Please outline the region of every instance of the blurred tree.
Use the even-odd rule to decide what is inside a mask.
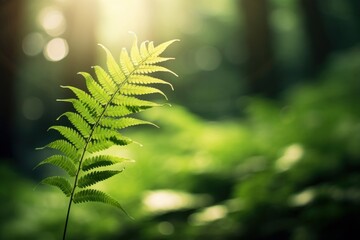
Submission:
[[[356,0],[349,0],[350,2],[350,6],[355,17],[357,21],[357,26],[359,26],[360,20],[360,16],[359,12],[360,6],[360,1]],[[360,31],[360,29],[357,30]]]
[[[247,61],[247,77],[248,75],[247,84],[248,88],[250,94],[262,94],[266,96],[275,96],[278,90],[278,82],[276,79],[274,72],[274,64],[271,34],[268,17],[269,17],[269,6],[268,1],[260,0],[241,0],[242,13],[244,17],[246,39]]]
[[[303,11],[304,23],[309,43],[310,50],[311,54],[311,63],[310,61],[311,66],[310,70],[316,72],[320,69],[323,64],[331,51],[331,45],[329,37],[326,31],[324,19],[322,17],[319,6],[319,2],[316,0],[299,0],[300,5]]]
[[[1,137],[0,146],[0,157],[10,160],[13,156],[12,143],[12,127],[14,120],[14,107],[15,103],[14,94],[14,88],[16,77],[16,73],[18,69],[18,59],[19,51],[21,48],[21,38],[20,40],[22,18],[23,2],[22,0],[14,0],[10,1],[1,1],[0,4],[0,66],[1,82],[0,93],[1,97],[0,106],[0,133]]]
[[[71,82],[71,85],[74,85],[78,87],[85,87],[85,81],[73,81],[79,71],[89,71],[90,67],[94,65],[95,61],[97,46],[96,38],[95,36],[96,24],[98,20],[98,5],[96,0],[80,0],[78,1],[73,1],[66,6],[65,15],[69,24],[65,36],[69,44],[69,53],[66,62],[66,73],[64,79],[61,81],[67,82]]]

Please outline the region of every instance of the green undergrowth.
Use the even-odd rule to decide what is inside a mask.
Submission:
[[[189,113],[185,108],[177,106],[154,109],[144,113],[143,117],[162,127],[158,130],[145,126],[125,132],[135,141],[141,142],[145,146],[131,145],[127,148],[116,147],[108,150],[118,152],[125,157],[136,159],[136,164],[128,164],[123,174],[113,178],[105,185],[98,184],[97,188],[104,190],[120,201],[136,221],[124,218],[109,207],[88,203],[82,208],[74,209],[70,239],[197,239],[205,237],[211,239],[346,239],[359,235],[357,223],[360,219],[360,109],[357,105],[360,101],[360,59],[356,53],[334,61],[315,83],[299,86],[288,92],[282,103],[249,97],[245,117],[226,121],[208,121]],[[5,166],[0,168],[13,187],[9,192],[4,190],[7,183],[1,181],[1,193],[5,200],[2,208],[1,239],[56,239],[63,225],[62,212],[64,206],[59,201],[61,195],[41,186],[34,191],[35,183],[18,175]]]

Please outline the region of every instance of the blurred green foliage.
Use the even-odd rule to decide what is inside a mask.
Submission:
[[[243,118],[235,120],[207,121],[193,115],[180,106],[151,110],[143,117],[157,123],[162,129],[143,128],[126,132],[134,139],[142,143],[143,147],[135,145],[128,149],[114,148],[108,151],[120,151],[122,155],[135,159],[137,164],[128,166],[122,175],[114,178],[106,185],[99,185],[122,203],[129,213],[135,217],[135,222],[123,216],[120,211],[98,204],[85,204],[83,208],[75,207],[69,225],[69,239],[199,239],[203,238],[212,239],[355,239],[360,236],[358,229],[360,218],[360,107],[360,52],[355,50],[344,56],[336,57],[315,83],[295,87],[282,101],[274,102],[253,97],[243,98],[246,113]],[[1,182],[1,239],[57,239],[61,235],[66,201],[58,191],[40,186],[35,187],[36,183],[18,175],[6,166],[0,166],[1,174],[6,181]]]

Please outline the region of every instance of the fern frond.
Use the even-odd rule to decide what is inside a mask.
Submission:
[[[101,127],[98,127],[94,130],[92,138],[95,140],[104,140],[109,139],[113,137],[119,138],[119,139],[123,138],[122,134],[117,131],[114,130],[109,128],[105,128],[100,126]],[[103,121],[103,119],[100,120]]]
[[[66,116],[68,119],[72,124],[81,134],[84,138],[88,138],[91,131],[91,127],[84,118],[80,115],[76,113],[72,112],[67,112],[59,116],[57,120],[61,118],[62,116]]]
[[[125,84],[121,90],[121,94],[128,95],[134,95],[132,96],[140,95],[144,95],[157,93],[163,95],[167,100],[167,96],[160,90],[156,88],[144,86],[137,85],[131,84]]]
[[[77,73],[81,75],[85,78],[87,87],[93,98],[97,100],[103,105],[106,105],[109,101],[111,97],[110,97],[107,93],[93,78],[89,73],[83,72],[82,72]]]
[[[65,156],[61,155],[53,155],[40,162],[35,168],[36,168],[44,164],[51,164],[56,166],[62,169],[67,172],[70,176],[75,176],[77,171],[77,169],[73,160]]]
[[[140,54],[140,50],[139,50],[137,38],[136,34],[132,33],[134,36],[134,40],[132,45],[130,55],[131,53],[131,59],[134,65],[139,65],[142,60],[142,58]]]
[[[100,44],[99,44],[105,51],[107,55],[107,62],[108,71],[109,71],[112,78],[117,84],[121,84],[126,79],[125,75],[122,71],[120,67],[116,62],[114,58],[108,49],[104,46]]]
[[[176,76],[178,76],[177,74],[170,70],[164,67],[155,65],[142,65],[133,72],[136,74],[146,74],[158,72],[168,72]]]
[[[39,148],[36,148],[39,150],[47,148],[49,148],[57,150],[62,153],[69,158],[75,160],[73,161],[77,161],[80,156],[77,151],[77,150],[72,144],[65,140],[56,140],[52,142],[43,147]]]
[[[95,124],[95,118],[92,113],[91,109],[79,100],[77,99],[57,99],[57,101],[64,102],[71,102],[74,108],[87,122],[91,124]]]
[[[127,216],[131,218],[127,213],[125,210],[118,201],[114,199],[105,193],[101,191],[93,189],[86,189],[78,192],[74,194],[73,202],[77,204],[79,203],[92,202],[99,202],[111,205],[116,207],[123,211]]]
[[[134,75],[129,78],[128,83],[135,84],[145,84],[143,85],[152,84],[165,84],[170,86],[173,91],[173,87],[170,83],[158,78],[153,77],[146,75]]]
[[[158,45],[158,46],[154,48],[153,52],[150,53],[154,56],[158,56],[164,52],[169,46],[175,42],[180,41],[179,39],[173,39],[175,40],[171,40]]]
[[[111,95],[116,92],[117,89],[116,84],[105,70],[99,66],[95,66],[93,67],[98,80],[100,84],[109,95]]]
[[[88,187],[97,183],[105,180],[113,176],[122,172],[124,170],[105,170],[103,171],[95,171],[87,174],[81,177],[78,181],[78,187],[83,188]]]
[[[66,88],[71,90],[77,97],[77,98],[89,108],[92,110],[92,115],[96,118],[100,115],[103,109],[102,108],[98,100],[97,100],[82,90],[75,87],[69,86],[61,86],[62,88]]]
[[[57,187],[68,197],[71,195],[72,187],[69,181],[66,179],[62,177],[56,176],[51,176],[53,177],[48,177],[42,180],[41,183],[51,185]]]
[[[50,130],[52,129],[57,131],[70,142],[78,149],[79,149],[83,148],[86,144],[86,142],[84,138],[75,130],[71,128],[63,126],[53,126],[48,129]]]
[[[155,103],[150,101],[142,100],[135,97],[133,97],[122,95],[116,95],[113,100],[113,104],[123,106],[127,106],[134,107],[132,106],[139,107],[155,107],[164,106],[161,104]]]
[[[146,109],[146,108],[135,107],[123,106],[118,106],[114,105],[116,106],[108,106],[108,108],[104,116],[109,117],[121,117],[125,116],[142,111]]]
[[[87,151],[90,153],[94,153],[102,151],[107,149],[114,145],[113,141],[109,140],[94,140],[88,144]],[[129,143],[125,144],[121,145],[123,146],[128,145]]]
[[[104,118],[100,121],[100,125],[106,127],[113,129],[117,129],[118,130],[126,128],[131,126],[142,125],[150,125],[154,126],[158,128],[158,126],[148,121],[146,121],[134,118],[126,117],[124,117],[119,119],[113,118]]]
[[[134,70],[135,68],[130,58],[126,49],[124,48],[123,48],[120,55],[120,65],[122,68],[122,69],[126,76],[130,75]]]
[[[112,168],[116,164],[130,160],[114,155],[105,155],[102,151],[115,145],[124,146],[136,142],[122,135],[119,130],[138,125],[156,125],[150,122],[135,118],[132,115],[153,107],[164,106],[164,104],[138,98],[144,95],[153,94],[160,94],[167,98],[164,92],[150,84],[167,84],[173,89],[172,85],[166,81],[149,75],[150,73],[167,72],[177,76],[174,72],[157,64],[174,58],[159,56],[167,47],[177,40],[172,40],[155,46],[153,42],[146,41],[138,45],[136,35],[129,53],[125,48],[121,50],[119,60],[116,61],[110,51],[105,46],[101,45],[106,55],[106,69],[95,65],[93,69],[95,74],[84,72],[78,72],[84,78],[86,85],[85,91],[72,86],[60,86],[71,91],[75,96],[69,99],[59,99],[58,101],[72,103],[74,111],[65,112],[58,119],[65,116],[69,121],[71,126],[51,126],[48,130],[54,130],[60,133],[62,139],[55,140],[44,147],[53,149],[60,152],[49,157],[39,163],[36,167],[46,164],[52,164],[64,170],[74,180],[72,185],[65,177],[55,176],[46,178],[42,182],[59,188],[66,196],[70,196],[64,232],[64,240],[72,202],[73,203],[91,202],[102,202],[119,208],[126,214],[120,203],[103,192],[89,187],[105,180],[122,172],[124,170],[110,169],[100,169],[104,167]]]
[[[120,163],[127,161],[131,161],[128,159],[110,155],[96,155],[98,156],[94,156],[84,159],[84,161],[82,165],[82,169],[83,171],[87,171],[91,170],[95,168],[101,167],[108,166]]]
[[[110,147],[114,145],[121,146],[125,146],[129,144],[134,143],[131,139],[123,136],[115,136],[113,135],[108,138],[109,139],[103,138],[101,139],[103,140],[94,140],[88,144],[87,151],[91,153],[95,153],[109,148]]]

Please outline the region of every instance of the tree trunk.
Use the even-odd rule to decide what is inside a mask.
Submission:
[[[320,11],[317,0],[299,0],[301,6],[303,10],[304,22],[307,35],[309,43],[311,55],[311,60],[310,62],[311,66],[310,70],[315,73],[318,71],[325,62],[328,56],[331,51],[331,46],[330,41],[328,35],[326,31],[325,24]]]
[[[15,87],[16,74],[18,70],[18,57],[21,47],[20,30],[22,19],[22,11],[23,4],[22,0],[12,0],[10,1],[1,1],[0,6],[0,36],[1,34],[0,43],[0,70],[1,82],[0,93],[1,97],[0,104],[0,134],[1,138],[0,143],[0,159],[13,160],[13,156],[14,156],[12,147],[13,141],[14,110],[15,94],[14,85]]]
[[[74,79],[80,79],[76,74],[81,71],[91,72],[91,66],[95,65],[96,51],[98,48],[95,35],[96,33],[96,29],[98,6],[97,0],[78,0],[69,2],[65,12],[65,16],[68,22],[68,26],[65,37],[68,41],[69,47],[69,53],[66,59],[66,72],[63,80],[68,84],[84,89],[85,85],[85,81],[77,81]]]
[[[242,14],[244,16],[245,30],[245,38],[247,53],[247,84],[250,94],[259,94],[267,96],[272,96],[276,95],[278,88],[278,83],[274,75],[274,68],[271,38],[271,33],[268,20],[268,1],[264,0],[241,0]]]

